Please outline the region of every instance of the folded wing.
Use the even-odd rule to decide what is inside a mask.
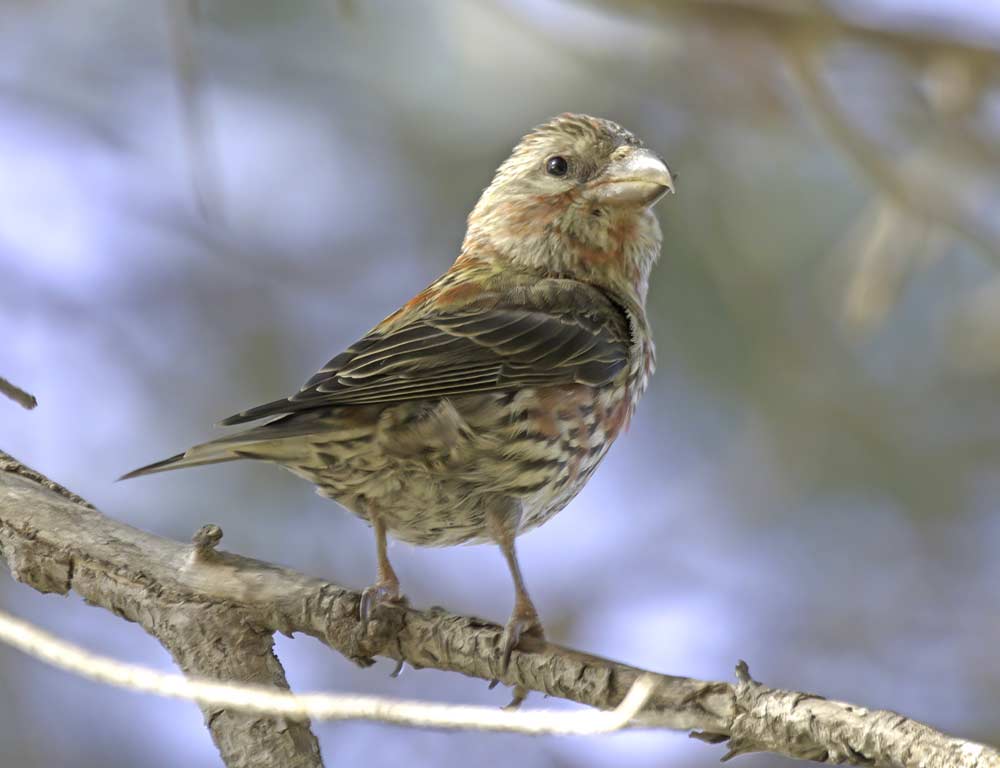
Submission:
[[[575,383],[597,386],[609,382],[628,364],[629,330],[625,314],[602,293],[584,284],[560,280],[542,280],[530,290],[519,291],[508,297],[486,292],[463,304],[445,310],[414,313],[412,320],[383,323],[322,368],[299,392],[288,398],[261,405],[223,420],[223,426],[315,408],[441,398],[468,394]]]

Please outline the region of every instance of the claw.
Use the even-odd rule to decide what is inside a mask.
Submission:
[[[507,673],[513,649],[530,652],[539,650],[545,642],[544,634],[542,626],[536,615],[522,616],[514,614],[505,627],[501,642],[501,655],[500,672],[502,676]]]
[[[543,628],[536,616],[520,617],[515,614],[506,625],[501,642],[501,656],[500,675],[506,675],[512,653],[515,648],[523,652],[533,652],[541,649],[545,642]],[[513,711],[518,709],[529,693],[528,689],[520,685],[515,685],[511,701],[503,709],[507,711]],[[499,683],[499,679],[493,679],[488,686],[491,690]]]
[[[530,690],[522,686],[515,686],[511,701],[501,709],[505,711],[515,711],[520,708],[521,705],[526,698]]]
[[[359,617],[362,624],[367,625],[373,613],[378,606],[384,604],[401,604],[406,600],[399,593],[399,584],[387,583],[371,585],[363,591],[359,606]]]
[[[404,670],[405,664],[404,660],[400,659],[394,669],[390,674],[390,678],[398,678]]]

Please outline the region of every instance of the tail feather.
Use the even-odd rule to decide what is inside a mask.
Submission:
[[[199,452],[204,446],[197,446],[187,451],[133,470],[121,476],[119,481],[150,474],[178,469],[225,462],[239,459],[243,457],[232,451],[211,453]]]
[[[313,416],[301,414],[277,419],[237,433],[194,446],[186,451],[131,471],[118,479],[123,480],[154,473],[250,458],[278,458],[284,455],[295,455],[292,445],[295,441],[289,439],[304,437],[322,429],[321,421]]]

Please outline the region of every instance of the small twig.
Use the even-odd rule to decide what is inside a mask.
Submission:
[[[619,706],[610,712],[537,710],[512,712],[484,706],[456,706],[409,700],[396,700],[378,697],[325,694],[295,694],[262,687],[230,684],[163,673],[147,667],[125,663],[89,652],[0,610],[0,640],[47,663],[91,680],[139,692],[193,701],[204,705],[297,720],[369,720],[404,726],[546,735],[597,735],[624,729],[649,700],[655,685],[651,675],[639,676]]]
[[[31,410],[37,406],[37,399],[32,395],[0,376],[0,393],[17,403],[26,409]]]
[[[192,538],[193,547],[191,555],[192,560],[204,562],[212,560],[217,554],[216,549],[223,536],[223,531],[218,525],[212,524],[205,524],[197,531]]]

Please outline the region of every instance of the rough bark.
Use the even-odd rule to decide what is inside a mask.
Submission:
[[[179,588],[164,577],[171,569],[182,570],[185,560],[199,550],[145,534],[104,517],[81,498],[0,452],[0,553],[16,579],[40,591],[66,594],[73,589],[86,600],[138,624],[160,641],[185,673],[223,681],[269,685],[288,691],[285,673],[273,651],[273,630],[254,625],[246,613],[232,602],[200,597],[194,590]],[[322,766],[318,743],[308,724],[227,711],[204,710],[205,721],[226,765],[232,768],[268,767],[318,768]]]
[[[360,593],[284,568],[214,549],[222,533],[212,525],[200,530],[192,546],[158,537],[107,518],[82,499],[0,452],[0,552],[15,578],[40,591],[66,594],[72,589],[92,603],[142,625],[171,651],[183,671],[224,680],[264,683],[287,689],[283,671],[271,650],[273,632],[305,632],[362,665],[381,655],[420,667],[458,672],[607,709],[618,705],[642,670],[550,643],[538,653],[514,653],[507,674],[499,675],[501,626],[436,608],[424,610],[381,605],[366,630],[357,619]],[[803,693],[773,689],[752,680],[741,663],[736,684],[657,674],[657,689],[635,724],[639,726],[699,731],[696,736],[710,742],[729,741],[729,756],[760,750],[822,762],[883,766],[956,766],[1000,768],[1000,754],[995,749],[953,738],[892,712],[871,710]],[[220,711],[205,714],[214,739],[228,766],[320,766],[318,745],[307,724]]]

